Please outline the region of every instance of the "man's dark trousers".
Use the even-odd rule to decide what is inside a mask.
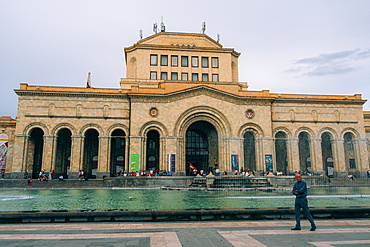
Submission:
[[[301,227],[300,222],[300,208],[302,208],[304,213],[306,217],[309,221],[311,223],[311,227],[314,226],[315,226],[315,224],[311,215],[309,211],[308,206],[307,197],[302,197],[300,198],[296,197],[295,202],[295,211],[296,223],[296,227],[299,228]]]

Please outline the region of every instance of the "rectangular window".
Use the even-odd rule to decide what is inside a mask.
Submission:
[[[349,159],[350,170],[351,169],[356,169],[356,166],[355,159]]]
[[[157,72],[153,71],[151,71],[150,74],[150,79],[152,80],[156,80],[157,78]]]
[[[171,75],[171,80],[176,81],[178,80],[178,73],[176,72],[172,72]]]
[[[218,57],[212,57],[212,68],[218,68]]]
[[[176,66],[177,68],[178,64],[178,56],[171,56],[171,66]]]
[[[198,73],[193,73],[192,76],[192,81],[198,81]]]
[[[161,66],[167,66],[168,64],[168,55],[161,55]]]
[[[207,82],[208,80],[208,74],[202,74],[202,81]]]
[[[161,72],[161,80],[167,80],[167,72]]]
[[[218,74],[213,74],[212,77],[212,81],[214,82],[218,82],[219,81],[218,76]]]
[[[151,54],[150,57],[150,65],[153,66],[157,66],[157,55]]]
[[[181,56],[181,66],[184,67],[188,67],[188,56]]]
[[[209,67],[208,62],[208,57],[202,57],[202,67],[204,68],[208,68]]]
[[[188,73],[182,73],[182,81],[188,81]]]
[[[198,57],[194,56],[190,57],[192,58],[192,67],[198,67]]]

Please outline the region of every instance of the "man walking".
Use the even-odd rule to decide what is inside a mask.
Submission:
[[[296,226],[290,230],[301,230],[300,219],[300,209],[302,208],[303,211],[305,215],[311,224],[311,228],[310,231],[315,231],[316,227],[313,219],[309,211],[307,199],[307,186],[305,181],[302,181],[302,177],[299,173],[294,176],[297,181],[294,186],[292,191],[295,196],[296,194],[295,204],[295,208]]]

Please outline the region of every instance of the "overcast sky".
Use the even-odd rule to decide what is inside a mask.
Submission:
[[[0,116],[11,116],[15,119],[17,112],[17,97],[13,90],[19,87],[19,82],[25,82],[31,85],[85,86],[88,72],[91,72],[92,87],[101,87],[118,88],[120,79],[125,77],[126,71],[123,49],[136,43],[139,39],[138,32],[142,29],[145,37],[152,35],[152,24],[156,21],[159,25],[162,15],[168,32],[182,32],[199,33],[204,20],[207,24],[206,34],[215,39],[219,32],[222,45],[242,53],[239,59],[239,81],[248,82],[250,90],[258,90],[267,89],[274,93],[285,93],[349,95],[360,93],[364,99],[370,99],[370,1],[366,0],[300,1],[296,0],[286,1],[198,1],[108,1],[68,1],[36,0],[18,1],[0,0],[0,75],[1,99]],[[365,103],[364,110],[370,110],[370,103]]]

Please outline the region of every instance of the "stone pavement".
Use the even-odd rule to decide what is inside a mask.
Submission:
[[[295,221],[223,221],[201,222],[178,222],[156,223],[98,223],[32,224],[12,224],[0,225],[0,246],[71,246],[75,247],[84,246],[179,246],[203,247],[212,246],[253,246],[257,247],[268,246],[310,246],[325,247],[334,246],[339,247],[362,246],[370,246],[370,219],[354,219],[352,220],[315,220],[318,228],[315,232],[309,232],[310,227],[307,221],[302,220],[302,231],[291,231],[290,228],[294,226]]]

